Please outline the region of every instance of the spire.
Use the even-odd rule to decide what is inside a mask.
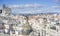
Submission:
[[[6,7],[4,3],[3,6],[4,9]]]

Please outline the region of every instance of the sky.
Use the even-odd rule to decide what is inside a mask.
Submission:
[[[29,13],[45,13],[56,12],[60,12],[60,0],[0,0],[0,9],[4,3],[7,7],[8,7],[12,9],[12,13],[26,13],[24,14]]]

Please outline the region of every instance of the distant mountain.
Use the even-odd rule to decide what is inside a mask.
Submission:
[[[17,14],[25,16],[28,16],[36,15],[40,14],[38,15],[43,14],[60,14],[60,12],[50,12],[46,13],[30,13],[26,14],[22,13],[12,13],[13,15],[17,15]]]

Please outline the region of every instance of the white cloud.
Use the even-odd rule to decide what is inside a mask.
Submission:
[[[24,4],[20,5],[9,5],[10,9],[11,8],[16,10],[12,10],[16,13],[18,12],[19,13],[40,13],[53,12],[60,12],[60,6],[48,6],[40,4]]]
[[[50,12],[60,12],[60,6],[52,6],[50,7],[45,11]]]
[[[21,4],[19,5],[9,5],[10,8],[31,8],[42,7],[44,5],[38,4]]]

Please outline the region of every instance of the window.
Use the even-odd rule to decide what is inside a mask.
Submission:
[[[51,26],[50,29],[56,30],[56,26]]]

